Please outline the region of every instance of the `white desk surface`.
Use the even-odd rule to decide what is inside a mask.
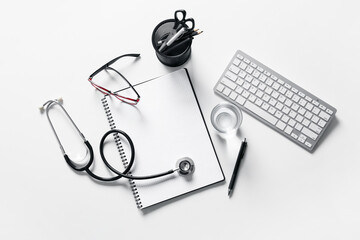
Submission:
[[[359,100],[360,18],[358,1],[215,1],[149,1],[8,1],[3,3],[0,10],[0,76],[2,83],[0,98],[1,113],[0,222],[0,239],[152,239],[182,239],[187,238],[234,239],[360,239],[359,220],[360,211],[359,112]],[[176,70],[160,64],[156,57],[150,41],[152,30],[162,20],[173,17],[173,11],[185,8],[189,16],[195,18],[197,27],[204,31],[193,43],[191,59],[182,67],[188,67],[226,178],[225,183],[158,206],[145,212],[137,210],[126,180],[112,185],[98,184],[85,175],[74,173],[65,163],[45,116],[40,114],[37,108],[48,99],[63,97],[66,108],[84,133],[91,136],[101,116],[91,116],[91,111],[99,105],[100,94],[96,93],[87,81],[88,75],[107,61],[121,54],[139,52],[142,57],[137,63],[125,65],[121,70],[132,82],[138,82]],[[223,100],[213,94],[212,88],[237,49],[245,52],[337,108],[337,116],[323,140],[312,155],[246,114],[239,135],[222,141],[209,122],[210,112],[215,105]],[[232,199],[227,198],[227,189],[242,137],[248,138],[248,150],[240,171]],[[92,143],[96,152],[100,135]]]

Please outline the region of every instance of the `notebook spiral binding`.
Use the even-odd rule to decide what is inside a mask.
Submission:
[[[124,167],[126,168],[128,166],[128,162],[125,153],[121,140],[118,134],[114,133],[113,135],[115,143],[117,147],[122,162]],[[107,102],[106,96],[102,99],[101,99],[106,116],[111,130],[116,128],[116,126]],[[136,184],[133,179],[128,179],[136,204],[138,208],[142,208],[142,205],[140,197],[138,193],[137,187]],[[129,171],[128,174],[131,175],[131,171]]]

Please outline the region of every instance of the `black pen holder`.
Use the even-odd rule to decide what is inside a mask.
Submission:
[[[159,49],[165,40],[166,40],[170,33],[176,32],[176,29],[174,29],[175,21],[174,19],[167,19],[158,24],[153,31],[152,36],[152,44],[155,50],[158,59],[162,63],[168,66],[174,67],[179,66],[185,63],[189,58],[191,53],[191,49],[192,39],[184,44],[179,45],[175,47],[170,46],[163,51],[160,52]]]

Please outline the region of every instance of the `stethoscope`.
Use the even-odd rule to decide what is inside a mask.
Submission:
[[[194,172],[195,168],[194,162],[191,158],[187,157],[180,158],[176,163],[176,168],[168,171],[152,175],[142,176],[135,176],[128,174],[130,170],[133,165],[135,157],[135,150],[134,145],[131,139],[128,134],[121,130],[117,129],[112,129],[106,132],[103,136],[100,142],[100,154],[102,159],[104,163],[111,171],[117,175],[117,176],[106,178],[97,175],[89,169],[94,161],[94,153],[91,144],[86,139],[70,116],[62,105],[63,101],[62,99],[48,100],[40,109],[41,113],[45,111],[50,125],[55,136],[58,142],[60,148],[67,164],[73,169],[80,172],[84,171],[92,177],[100,181],[114,181],[119,179],[122,177],[129,179],[139,180],[143,180],[156,178],[168,175],[177,172],[181,175],[185,176],[190,175]],[[87,149],[90,156],[88,162],[85,164],[79,164],[69,158],[69,157],[66,153],[52,122],[49,116],[49,111],[54,105],[58,105],[63,111],[73,125],[85,144]],[[119,171],[109,164],[104,154],[104,146],[106,138],[111,134],[119,134],[123,136],[128,141],[130,148],[131,156],[127,166],[123,172]]]

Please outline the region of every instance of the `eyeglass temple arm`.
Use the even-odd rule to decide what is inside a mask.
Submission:
[[[117,57],[105,64],[89,76],[89,80],[90,80],[97,74],[101,71],[105,69],[118,60],[123,57],[138,57],[141,55],[139,54],[124,54],[126,55],[122,55],[118,57]]]

